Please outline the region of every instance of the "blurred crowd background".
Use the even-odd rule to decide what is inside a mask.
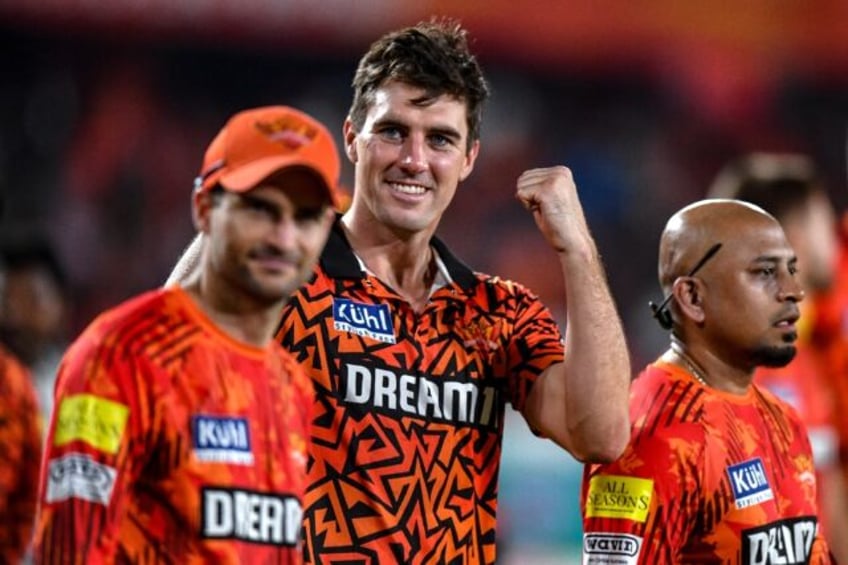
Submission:
[[[35,235],[49,241],[64,271],[68,296],[63,338],[69,341],[100,311],[144,289],[161,285],[192,234],[189,195],[206,146],[229,115],[248,106],[284,103],[305,109],[331,126],[341,143],[341,126],[351,98],[350,83],[357,60],[373,40],[386,31],[438,15],[458,18],[469,30],[493,91],[484,115],[481,156],[440,227],[440,235],[474,268],[527,283],[560,317],[564,309],[561,279],[550,251],[513,194],[517,177],[524,169],[563,163],[572,169],[628,333],[635,370],[664,350],[667,338],[651,318],[646,301],[660,298],[656,278],[656,246],[666,218],[679,207],[703,196],[714,175],[727,160],[750,150],[801,151],[815,158],[839,211],[846,208],[846,127],[848,123],[848,3],[843,0],[749,0],[739,3],[664,0],[587,2],[464,0],[240,0],[0,0],[0,185],[5,201],[0,241]],[[512,417],[505,442],[501,518],[504,562],[563,562],[580,547],[579,465],[532,436],[519,418]],[[343,183],[352,185],[352,166],[345,164]]]

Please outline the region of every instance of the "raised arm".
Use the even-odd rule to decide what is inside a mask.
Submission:
[[[567,311],[565,342],[566,353],[564,362],[552,365],[539,376],[527,400],[524,414],[531,426],[554,441],[582,461],[604,462],[616,459],[627,445],[629,435],[628,399],[631,368],[622,325],[610,293],[601,261],[585,220],[570,171],[565,166],[530,170],[519,176],[517,198],[532,212],[537,225],[557,254],[565,282]]]

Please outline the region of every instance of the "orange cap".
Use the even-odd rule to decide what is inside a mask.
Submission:
[[[325,185],[328,197],[334,206],[338,203],[338,184],[340,169],[338,150],[332,137],[326,128],[316,120],[302,112],[288,106],[269,106],[246,110],[233,115],[211,143],[206,152],[200,174],[195,180],[195,189],[207,191],[219,183],[224,189],[235,192],[244,192],[250,190],[274,173],[293,166],[305,167],[317,173]]]

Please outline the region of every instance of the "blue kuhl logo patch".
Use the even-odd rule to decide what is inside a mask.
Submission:
[[[248,420],[243,418],[201,415],[194,415],[192,419],[192,440],[195,456],[202,461],[249,465],[253,463],[250,430]]]
[[[774,498],[761,458],[755,458],[744,462],[729,466],[726,470],[730,480],[730,485],[735,499],[736,507],[740,509],[759,504]]]
[[[388,304],[372,304],[357,302],[348,299],[334,298],[333,303],[333,312],[334,328],[338,331],[345,331],[386,343],[396,343],[396,337],[394,331],[391,313]]]

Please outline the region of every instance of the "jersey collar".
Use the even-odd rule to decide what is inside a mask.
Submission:
[[[332,278],[340,279],[363,279],[365,274],[344,233],[339,220],[341,216],[337,216],[320,260],[322,269]],[[451,279],[464,290],[469,290],[473,287],[477,280],[472,270],[452,254],[444,243],[434,236],[430,242],[446,268]]]

